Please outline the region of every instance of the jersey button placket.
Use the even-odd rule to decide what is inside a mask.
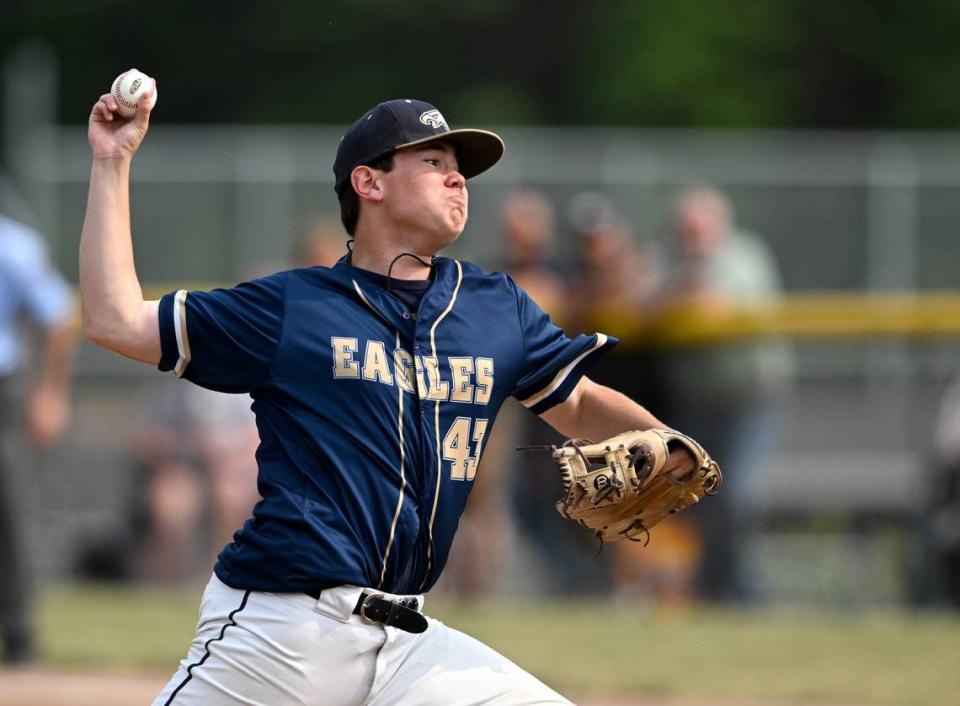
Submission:
[[[424,417],[426,413],[425,405],[423,400],[421,398],[419,408],[421,417]],[[418,355],[421,349],[420,343],[414,343],[413,349],[415,355]],[[426,374],[424,371],[424,375]]]
[[[435,473],[439,473],[439,469],[434,468],[436,461],[432,456],[423,459],[422,475],[424,486],[429,492],[424,492],[424,503],[421,508],[422,512],[421,518],[420,535],[418,539],[418,546],[422,552],[420,558],[424,563],[421,570],[425,570],[430,563],[430,538],[431,526],[430,519],[433,497],[433,484],[436,478]],[[431,412],[433,406],[426,397],[421,397],[417,396],[421,420],[420,430],[424,449],[431,449],[433,445],[433,416]],[[424,344],[419,343],[420,334],[426,330],[426,324],[422,319],[418,319],[413,332],[413,352],[415,356],[419,356],[430,349],[427,335],[423,336]],[[429,379],[424,365],[422,373],[426,387],[425,392],[429,389]],[[417,589],[424,584],[415,584]],[[424,582],[429,577],[425,575]]]

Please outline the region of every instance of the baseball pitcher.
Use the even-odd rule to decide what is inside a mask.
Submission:
[[[437,254],[460,236],[468,219],[468,179],[492,167],[503,154],[503,141],[488,130],[451,129],[438,109],[420,100],[389,100],[369,110],[345,131],[332,169],[344,227],[352,238],[352,250],[334,266],[288,270],[227,289],[171,292],[157,301],[144,301],[135,269],[131,240],[128,182],[133,157],[147,132],[153,100],[148,90],[130,121],[121,117],[113,95],[102,95],[89,116],[89,140],[93,155],[89,197],[80,247],[80,281],[85,335],[98,344],[212,390],[251,395],[261,441],[257,455],[261,501],[219,556],[203,597],[196,637],[155,705],[330,704],[566,704],[570,702],[492,649],[424,614],[424,596],[440,577],[488,436],[502,403],[511,395],[568,437],[602,439],[640,430],[599,451],[601,463],[590,461],[580,441],[554,451],[568,487],[560,512],[591,527],[602,539],[637,538],[657,517],[644,517],[644,492],[654,492],[658,514],[690,504],[690,495],[714,488],[710,457],[682,435],[643,436],[643,431],[665,426],[642,407],[583,376],[586,367],[617,342],[604,334],[568,336],[507,276]]]

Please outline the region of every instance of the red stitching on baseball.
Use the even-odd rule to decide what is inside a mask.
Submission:
[[[137,108],[137,103],[132,103],[125,98],[121,90],[121,85],[124,78],[129,72],[124,72],[115,80],[113,93],[116,100],[121,104],[128,108],[135,109]]]

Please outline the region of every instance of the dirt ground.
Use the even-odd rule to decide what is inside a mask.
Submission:
[[[0,706],[133,706],[150,704],[165,682],[167,675],[135,674],[72,674],[52,672],[37,668],[11,670],[0,670]],[[778,702],[774,704],[767,700],[723,700],[714,698],[698,700],[682,699],[613,699],[598,697],[586,697],[575,701],[581,706],[817,706],[798,702]]]

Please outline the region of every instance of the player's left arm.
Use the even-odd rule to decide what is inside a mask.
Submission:
[[[542,418],[562,435],[569,438],[585,438],[598,441],[612,437],[628,430],[643,430],[668,427],[645,408],[621,393],[595,382],[584,375],[566,400],[539,414]],[[664,470],[680,477],[692,472],[695,467],[693,458],[684,449],[671,452],[670,460]]]
[[[584,438],[599,440],[614,436],[628,429],[643,430],[667,427],[646,409],[618,391],[599,384],[583,376],[566,400],[543,412],[540,416],[562,435],[571,438]]]

